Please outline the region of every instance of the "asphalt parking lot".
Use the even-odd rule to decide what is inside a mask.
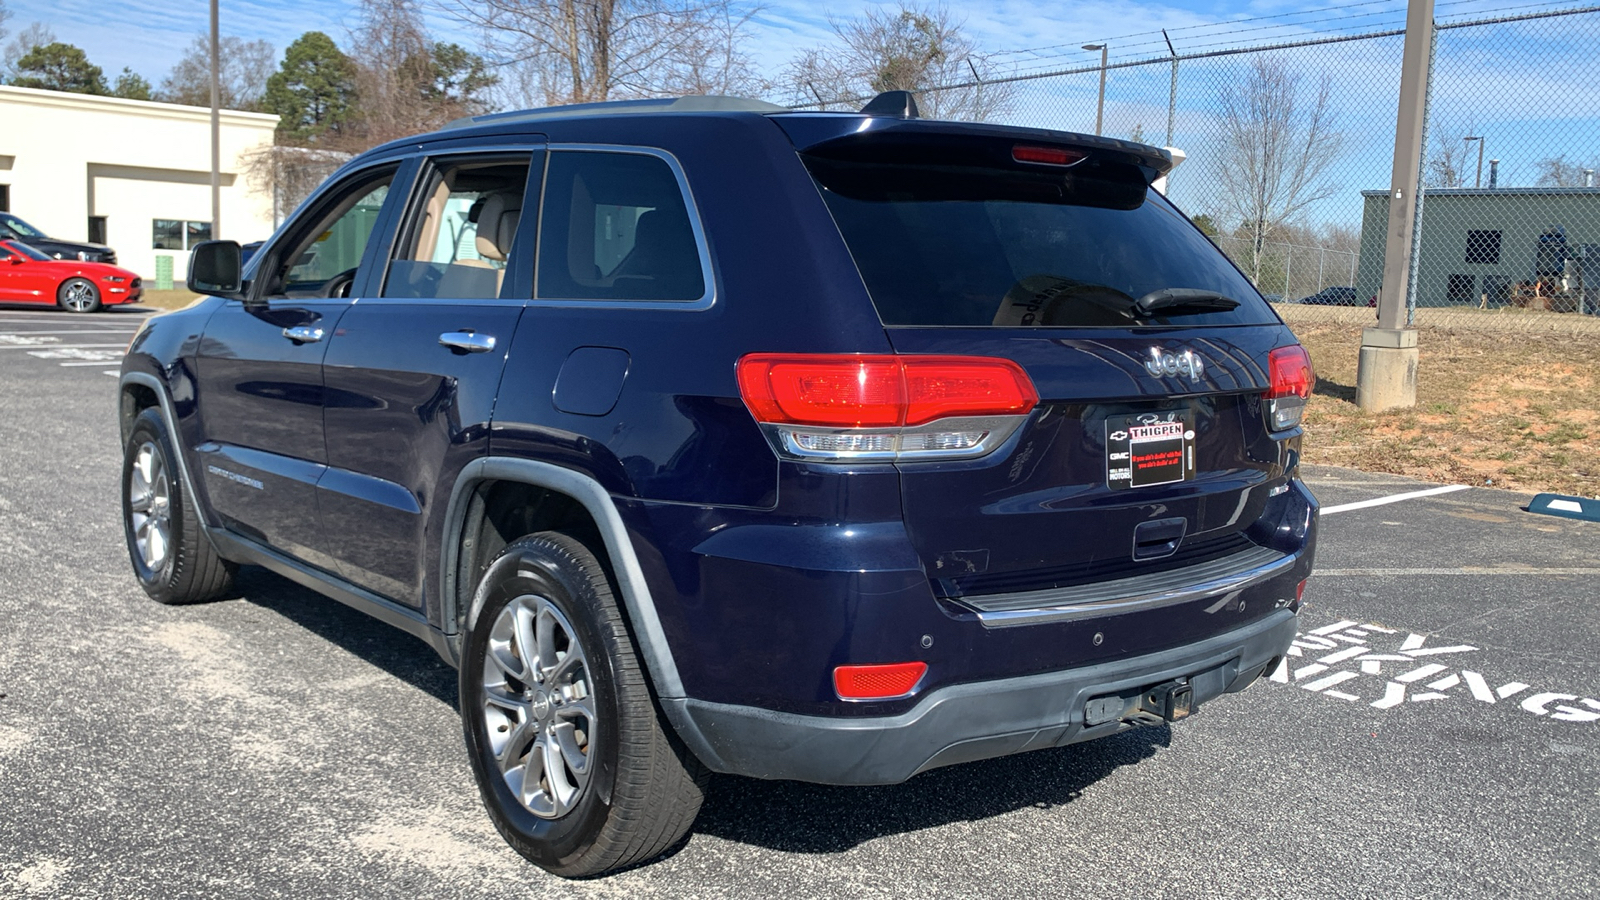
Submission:
[[[1395,477],[1318,468],[1307,479],[1325,506],[1318,572],[1308,587],[1298,651],[1272,679],[1207,705],[1188,721],[1078,746],[935,771],[898,786],[855,790],[718,777],[692,837],[663,861],[606,879],[569,884],[543,874],[506,848],[480,807],[462,749],[452,671],[420,642],[258,569],[241,574],[237,600],[167,609],[148,600],[130,578],[119,520],[113,371],[140,312],[84,316],[6,309],[0,316],[0,574],[0,897],[987,897],[991,896],[1282,897],[1600,896],[1600,525],[1524,513],[1527,496],[1476,487],[1365,505],[1434,487]]]

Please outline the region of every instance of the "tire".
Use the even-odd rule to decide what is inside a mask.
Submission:
[[[172,443],[159,412],[152,407],[139,414],[130,432],[120,479],[124,528],[132,566],[141,586],[151,598],[164,604],[195,603],[215,598],[229,589],[238,565],[220,558],[205,536],[193,502],[185,490]]]
[[[687,833],[698,813],[708,775],[697,759],[671,734],[653,700],[642,665],[601,563],[583,543],[563,533],[545,532],[514,540],[488,568],[478,587],[460,671],[460,706],[471,765],[491,821],[514,850],[544,869],[565,877],[593,876],[642,863],[670,849]],[[522,654],[524,645],[535,646],[539,665],[530,667]],[[538,782],[524,780],[537,771]]]
[[[69,312],[82,313],[91,313],[99,310],[102,305],[100,291],[90,280],[75,276],[62,283],[58,289],[57,296],[58,305]]]

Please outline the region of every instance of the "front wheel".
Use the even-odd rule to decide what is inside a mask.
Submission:
[[[58,289],[58,305],[68,311],[78,313],[91,313],[101,308],[101,296],[98,288],[89,280],[79,277],[66,280]]]
[[[643,669],[601,564],[582,542],[561,533],[546,532],[517,539],[490,565],[478,588],[460,670],[460,707],[473,772],[491,819],[507,842],[524,857],[555,874],[572,877],[594,876],[645,861],[669,849],[686,834],[698,813],[707,776],[703,767],[671,734],[652,699]]]
[[[220,558],[203,533],[193,500],[184,489],[173,445],[158,410],[151,408],[140,413],[130,431],[122,472],[122,503],[126,540],[134,572],[147,595],[164,604],[192,603],[214,598],[229,589],[237,566]]]

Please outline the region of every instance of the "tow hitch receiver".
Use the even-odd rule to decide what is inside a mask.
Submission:
[[[1193,710],[1193,689],[1185,680],[1175,680],[1158,685],[1143,692],[1139,702],[1140,711],[1159,718],[1163,721],[1170,722],[1180,720],[1189,716]]]
[[[1090,699],[1084,706],[1084,726],[1092,727],[1118,720],[1128,724],[1152,726],[1187,718],[1194,710],[1193,689],[1188,679],[1175,679],[1146,689],[1132,697],[1116,694]]]

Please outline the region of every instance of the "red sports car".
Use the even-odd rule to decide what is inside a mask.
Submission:
[[[0,303],[23,302],[56,304],[69,311],[85,313],[96,311],[103,306],[139,302],[142,298],[141,278],[135,273],[109,264],[52,258],[19,240],[0,240]]]

